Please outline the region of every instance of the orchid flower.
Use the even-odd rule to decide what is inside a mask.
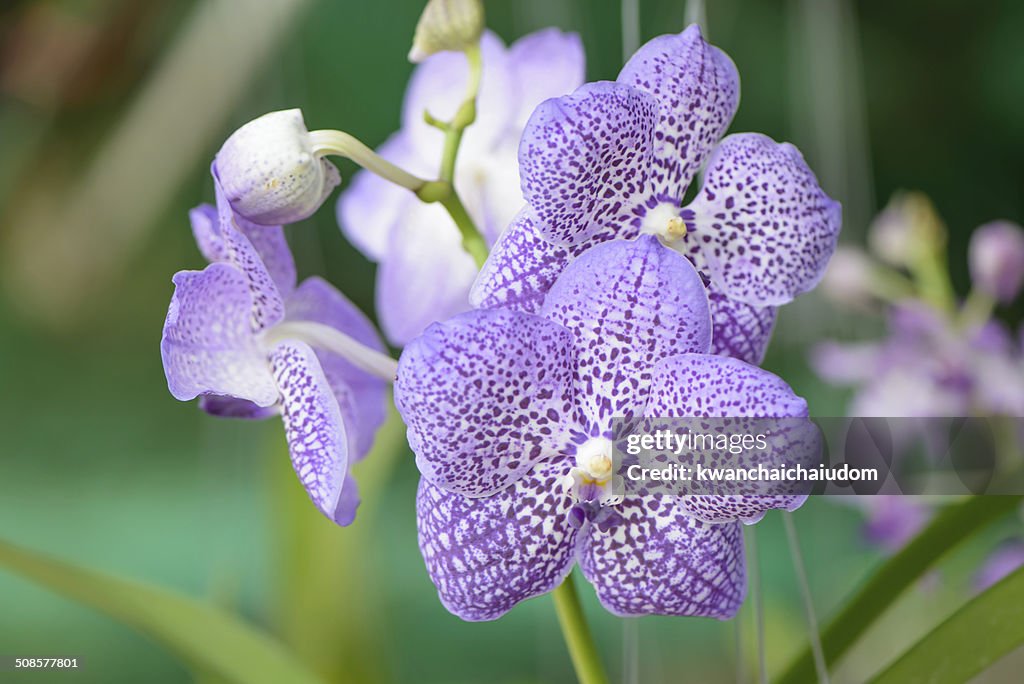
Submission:
[[[561,273],[536,314],[506,309],[475,310],[432,326],[406,347],[399,364],[394,394],[422,475],[417,504],[420,547],[444,606],[464,620],[494,620],[522,600],[553,590],[578,562],[607,609],[619,615],[663,614],[732,617],[744,598],[745,578],[740,520],[754,521],[770,508],[796,509],[806,496],[764,496],[616,497],[612,491],[612,421],[614,417],[689,416],[806,417],[808,407],[780,378],[742,361],[711,355],[711,314],[704,284],[691,263],[649,235],[634,241],[609,241],[584,252]]]
[[[587,83],[570,95],[545,101],[535,110],[525,128],[518,152],[523,193],[527,204],[497,242],[471,293],[471,301],[478,307],[509,307],[528,312],[539,311],[552,284],[571,261],[601,242],[653,233],[666,245],[686,255],[707,278],[715,332],[712,342],[714,352],[759,364],[769,339],[778,307],[815,286],[834,250],[840,225],[841,207],[823,192],[797,149],[754,132],[723,137],[739,102],[739,79],[734,65],[725,53],[705,42],[696,24],[677,35],[664,35],[651,40],[630,59],[614,82]],[[682,205],[689,183],[703,167],[703,183],[693,202]]]
[[[294,470],[317,508],[337,525],[352,523],[360,497],[349,467],[366,454],[385,415],[386,379],[394,374],[393,363],[382,354],[383,346],[370,321],[347,299],[325,281],[315,276],[296,286],[295,265],[281,226],[257,225],[236,213],[228,201],[214,168],[217,206],[201,205],[191,212],[192,228],[200,250],[210,263],[203,271],[179,271],[174,277],[175,291],[170,304],[161,341],[162,358],[171,395],[183,402],[199,397],[201,407],[210,414],[229,417],[260,418],[282,416]]]
[[[379,264],[376,293],[378,318],[389,341],[400,346],[417,336],[428,324],[470,309],[468,292],[478,270],[472,258],[461,248],[459,231],[440,205],[420,202],[411,192],[367,171],[360,171],[338,202],[338,221],[349,240],[369,258]],[[484,33],[481,43],[483,69],[477,106],[477,122],[465,130],[454,175],[456,189],[488,243],[492,243],[522,205],[516,155],[519,138],[530,113],[544,99],[570,92],[583,81],[584,57],[579,36],[548,29],[525,36],[506,48],[494,33]],[[377,150],[382,157],[427,178],[436,173],[444,142],[443,133],[424,121],[424,112],[440,119],[451,119],[463,98],[468,69],[464,55],[444,51],[426,58],[413,74],[406,93],[401,128]]]

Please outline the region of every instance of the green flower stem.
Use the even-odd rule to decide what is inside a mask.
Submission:
[[[608,680],[586,621],[576,591],[571,573],[561,585],[554,590],[552,594],[561,629],[574,667],[579,684],[608,684]]]
[[[419,191],[428,181],[412,174],[387,161],[352,135],[339,130],[316,130],[309,133],[314,156],[335,155],[350,159],[360,166],[385,179],[415,192]]]
[[[910,268],[926,301],[941,311],[952,313],[956,307],[956,296],[950,281],[946,265],[946,252],[944,248],[937,247],[923,253],[910,264]]]
[[[454,185],[457,156],[464,130],[476,120],[476,103],[482,72],[482,60],[479,44],[465,50],[470,69],[469,81],[465,98],[452,120],[447,122],[436,119],[428,112],[423,113],[426,122],[442,131],[445,135],[439,179],[417,189],[416,194],[423,202],[440,202],[447,211],[460,231],[463,249],[472,256],[478,267],[482,267],[489,252],[487,244],[459,197]]]
[[[959,322],[961,329],[968,330],[983,325],[991,316],[995,308],[996,302],[991,296],[974,287],[967,297],[960,311]]]
[[[457,194],[453,192],[448,199],[441,202],[455,222],[460,232],[464,250],[472,256],[478,268],[482,267],[488,256],[489,249],[487,244],[463,205]]]
[[[989,495],[972,497],[951,506],[936,515],[931,524],[898,553],[889,559],[875,572],[858,592],[848,599],[843,608],[829,623],[820,636],[826,663],[834,664],[890,606],[896,598],[939,559],[973,534],[998,518],[1013,511],[1024,498],[1022,495],[1004,496]],[[814,654],[807,648],[778,680],[776,684],[800,684],[815,680]]]

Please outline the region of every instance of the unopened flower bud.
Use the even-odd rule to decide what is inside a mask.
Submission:
[[[481,0],[429,0],[418,22],[415,32],[413,46],[408,56],[409,61],[419,63],[432,54],[443,51],[463,51],[478,43],[484,27],[484,14]]]
[[[890,264],[902,267],[909,266],[923,254],[932,254],[945,244],[945,229],[931,201],[922,192],[899,193],[893,197],[883,211],[875,218],[869,229],[868,240],[872,250],[878,257]]]
[[[256,223],[270,225],[292,223],[307,218],[317,210],[341,179],[337,168],[317,154],[299,108],[268,113],[246,124],[233,133],[218,152],[215,163],[217,176],[231,205],[238,214]]]
[[[978,227],[973,233],[969,247],[968,258],[971,275],[975,286],[988,295],[1003,303],[1008,303],[1016,297],[1024,283],[1024,230],[1019,225],[1005,221],[996,221]]]
[[[859,306],[867,304],[871,300],[873,289],[872,274],[873,268],[870,258],[862,251],[856,248],[840,246],[836,250],[831,259],[821,284],[824,294],[834,301],[851,306]]]

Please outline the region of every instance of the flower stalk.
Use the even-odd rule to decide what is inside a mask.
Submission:
[[[382,158],[366,145],[348,133],[336,130],[316,130],[309,133],[313,148],[313,153],[319,156],[331,154],[343,157],[351,160],[360,166],[383,178],[417,193],[429,182],[404,170]]]
[[[583,613],[571,573],[552,593],[559,622],[579,684],[608,684],[609,680],[605,672]]]
[[[482,266],[488,256],[488,247],[479,230],[465,208],[455,189],[454,181],[457,156],[464,132],[476,119],[476,102],[482,74],[482,59],[479,42],[465,49],[470,73],[465,97],[451,121],[443,121],[434,117],[428,112],[424,112],[424,121],[445,133],[445,137],[438,181],[431,183],[416,193],[425,202],[438,201],[448,212],[458,228],[462,237],[462,246],[473,258],[478,267]]]

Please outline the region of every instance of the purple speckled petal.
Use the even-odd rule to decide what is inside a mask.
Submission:
[[[560,482],[572,465],[567,457],[557,457],[541,463],[515,483],[489,497],[470,498],[444,490],[421,478],[417,501],[417,516],[420,548],[429,574],[445,607],[456,616],[469,621],[493,620],[508,612],[516,603],[552,591],[569,572],[574,562],[577,532],[568,518],[572,503]]]
[[[244,269],[246,264],[239,254],[248,255],[253,249],[283,298],[295,288],[296,272],[294,260],[284,234],[283,227],[257,224],[233,213],[233,220],[223,224],[218,210],[212,204],[204,203],[192,209],[189,213],[193,234],[201,253],[210,263],[219,262],[234,263]]]
[[[528,205],[519,214],[502,234],[492,249],[471,290],[470,301],[475,308],[507,308],[532,313],[538,312],[548,291],[571,259],[569,248],[553,244],[540,236],[535,227],[538,220]]]
[[[391,343],[399,347],[407,344],[433,322],[443,320],[470,309],[469,291],[477,272],[475,261],[461,248],[461,234],[440,204],[420,204],[409,211],[404,221],[394,227],[388,252],[379,266],[376,296],[376,308],[382,328]]]
[[[286,298],[295,288],[297,279],[294,258],[286,240],[283,227],[258,224],[236,215],[235,220],[238,227],[256,251],[278,290],[281,297]]]
[[[563,32],[555,28],[546,28],[527,35],[514,42],[508,49],[508,63],[511,77],[516,89],[518,112],[511,124],[518,130],[522,129],[536,106],[546,99],[571,93],[585,81],[585,57],[582,42],[577,34]]]
[[[548,293],[541,315],[568,328],[574,335],[577,366],[576,376],[577,400],[592,423],[591,430],[607,431],[612,418],[639,415],[645,405],[653,367],[662,358],[682,353],[709,351],[711,339],[711,323],[705,287],[690,262],[673,251],[665,248],[652,236],[644,236],[634,241],[614,241],[601,244],[586,251],[570,264]]]
[[[835,248],[841,221],[841,206],[823,192],[799,151],[788,143],[780,144],[761,134],[746,133],[726,137],[711,155],[700,193],[687,209],[694,213],[694,231],[678,243],[694,260],[699,269],[708,273],[717,290],[737,300],[756,306],[778,306],[813,288],[820,279]]]
[[[777,314],[776,307],[757,307],[737,301],[716,292],[709,288],[709,300],[713,324],[712,353],[724,356],[733,357],[754,365],[760,365],[771,338]]]
[[[218,211],[214,205],[207,203],[203,203],[190,210],[189,216],[194,238],[201,253],[207,261],[211,263],[230,260],[225,242],[221,235]]]
[[[518,479],[541,459],[557,453],[567,445],[567,430],[574,427],[572,338],[567,330],[540,317],[507,310],[475,310],[434,325],[406,347],[400,359],[394,400],[407,426],[409,442],[422,474],[435,485],[469,496],[485,496],[499,491]]]
[[[293,467],[314,504],[325,516],[339,524],[351,521],[352,514],[350,497],[339,507],[344,480],[348,477],[348,460],[347,437],[339,408],[326,377],[312,348],[302,342],[286,341],[276,345],[270,356],[271,365],[282,399],[282,414]]]
[[[351,183],[340,195],[337,206],[337,220],[346,238],[369,259],[377,262],[386,255],[392,232],[411,208],[421,203],[409,190],[365,170],[361,170],[353,176]],[[400,131],[388,138],[376,151],[383,158],[414,174],[436,174],[436,169],[420,160],[408,135]]]
[[[612,613],[622,616],[650,615],[699,616],[727,619],[736,615],[745,595],[746,583],[741,527],[735,523],[707,524],[690,516],[677,497],[630,497],[614,508],[624,521],[604,532],[595,525],[587,526],[587,537],[579,542],[580,565],[587,579],[594,585],[601,603]]]
[[[772,418],[807,418],[807,401],[795,395],[782,379],[766,371],[733,358],[700,354],[686,354],[663,360],[656,368],[645,413],[647,417]],[[734,521],[757,522],[767,510],[778,508],[795,511],[808,498],[802,494],[785,493],[774,495],[752,495],[714,494],[685,496],[683,506],[691,514],[707,522],[718,523]],[[818,434],[811,423],[781,421],[770,436],[771,450],[767,459],[785,458],[787,463],[804,462],[809,466],[819,447]],[[733,467],[757,467],[747,454],[728,458]],[[737,423],[738,434],[755,434],[757,426],[745,430]],[[759,460],[769,468],[781,464]],[[780,490],[785,491],[788,485],[782,484]],[[754,486],[763,491],[764,484]],[[703,461],[704,466],[714,465]]]
[[[540,220],[537,228],[544,237],[559,244],[580,244],[603,232],[617,230],[634,219],[633,208],[647,196],[647,183],[653,155],[653,131],[657,116],[657,105],[652,96],[627,85],[611,82],[596,82],[583,85],[571,95],[545,101],[537,107],[524,130],[519,149],[520,172],[524,197],[532,206]]]
[[[658,102],[659,118],[655,133],[654,171],[652,181],[655,194],[681,203],[686,187],[703,164],[712,148],[725,133],[737,108],[739,99],[739,78],[735,67],[727,55],[704,41],[698,26],[692,24],[682,34],[657,36],[638,50],[624,67],[617,80],[652,94]]]
[[[166,317],[161,344],[161,354],[170,392],[176,399],[188,401],[202,394],[225,395],[247,400],[266,408],[277,401],[278,393],[269,369],[266,356],[250,326],[252,295],[247,277],[237,267],[223,263],[214,263],[202,271],[182,271],[174,275],[175,291]]]
[[[371,447],[377,430],[385,419],[387,402],[387,389],[385,381],[353,366],[349,361],[337,354],[320,348],[314,348],[320,364],[337,401],[346,427],[349,457],[353,461],[361,459]],[[358,308],[334,287],[319,277],[311,277],[301,284],[287,301],[288,321],[310,321],[323,324],[339,330],[372,349],[383,351],[384,346],[371,322]]]
[[[238,267],[247,277],[252,294],[253,306],[251,314],[253,331],[261,331],[279,322],[284,317],[284,304],[282,294],[277,285],[274,277],[263,260],[262,256],[253,243],[243,232],[242,228],[215,175],[214,176],[217,204],[219,236],[223,241],[224,261]],[[279,237],[283,243],[283,234]]]

